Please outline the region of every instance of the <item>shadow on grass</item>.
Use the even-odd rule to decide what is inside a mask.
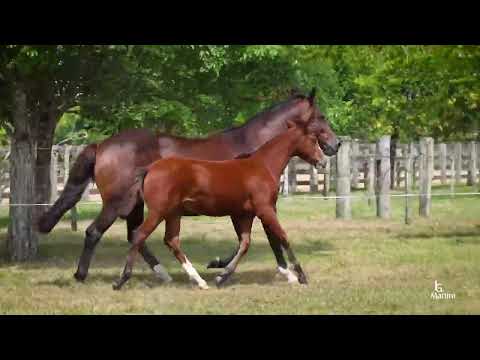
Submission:
[[[459,232],[453,231],[437,231],[433,232],[406,233],[402,234],[402,233],[395,235],[395,239],[404,239],[402,240],[411,239],[420,239],[443,238],[467,238],[460,241],[464,243],[480,244],[480,231]]]
[[[181,272],[174,272],[170,274],[173,280],[170,284],[166,284],[161,281],[152,273],[136,273],[134,272],[131,279],[127,282],[122,290],[130,288],[156,288],[163,287],[190,288],[194,286],[185,273]],[[262,285],[272,284],[276,281],[284,280],[278,276],[275,268],[270,269],[258,270],[247,269],[242,271],[240,267],[232,276],[222,288],[226,288],[237,285],[247,285],[251,284]],[[40,286],[53,286],[61,288],[70,288],[76,286],[90,286],[95,284],[110,285],[120,277],[114,274],[103,274],[93,273],[82,283],[77,282],[73,277],[67,278],[63,276],[50,280],[35,283]],[[200,276],[212,287],[215,287],[215,277],[220,273],[221,269],[214,269],[206,271],[199,271]]]
[[[73,234],[67,230],[56,233],[54,238],[40,240],[38,259],[32,262],[15,264],[17,268],[26,270],[33,269],[70,269],[74,271],[83,248],[83,236],[79,234]],[[190,236],[182,239],[182,249],[191,261],[197,266],[199,271],[218,256],[222,258],[230,256],[237,248],[238,242],[232,238],[217,240],[209,240],[202,237]],[[119,274],[124,265],[129,247],[128,241],[116,237],[102,240],[97,247],[89,269],[109,269],[118,267]],[[316,256],[329,256],[328,252],[335,249],[331,242],[315,240],[307,240],[296,244],[292,241],[292,248],[299,259],[312,254]],[[273,253],[266,239],[258,239],[258,241],[253,241],[249,250],[242,261],[263,262],[275,262]],[[146,244],[157,257],[159,261],[169,269],[175,269],[179,264],[160,239],[156,238]],[[6,253],[4,249],[5,235],[0,240],[0,248],[4,247],[0,253],[0,267],[6,267],[13,265],[6,260]],[[137,259],[136,266],[144,262],[140,255]]]

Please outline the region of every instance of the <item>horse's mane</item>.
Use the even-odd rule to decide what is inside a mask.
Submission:
[[[161,135],[170,137],[175,139],[182,140],[188,139],[189,140],[198,140],[200,141],[209,137],[228,133],[242,129],[264,117],[271,113],[278,111],[289,105],[293,101],[299,99],[306,99],[307,96],[296,91],[292,89],[290,96],[286,99],[282,101],[276,103],[266,108],[260,112],[256,114],[247,120],[244,124],[216,131],[206,135],[202,137],[190,138],[185,137],[167,133],[157,132],[158,137]]]
[[[266,108],[260,112],[256,114],[247,120],[244,124],[237,126],[233,126],[229,128],[223,130],[219,130],[219,131],[212,134],[211,135],[227,133],[233,131],[243,128],[247,126],[251,123],[256,121],[260,118],[264,117],[270,113],[273,113],[282,109],[293,101],[299,99],[306,99],[308,96],[298,93],[294,93],[287,99],[276,103]]]

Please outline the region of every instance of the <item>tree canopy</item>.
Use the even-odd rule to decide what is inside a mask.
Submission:
[[[429,135],[444,140],[474,137],[478,128],[480,46],[345,46],[227,45],[223,46],[195,45],[174,45],[145,46],[141,45],[15,46],[2,46],[0,54],[0,81],[6,82],[11,69],[33,83],[42,84],[51,78],[56,99],[65,110],[56,132],[55,142],[70,140],[77,143],[97,141],[128,127],[147,127],[189,136],[198,136],[227,127],[240,124],[266,106],[283,98],[291,88],[298,88],[305,91],[315,85],[318,89],[320,105],[337,132],[363,138],[372,138],[396,132],[403,140]],[[3,137],[8,134],[7,107],[1,107]],[[44,88],[39,85],[37,91],[44,92]]]

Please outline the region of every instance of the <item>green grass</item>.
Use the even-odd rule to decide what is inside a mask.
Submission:
[[[137,263],[132,278],[120,292],[114,292],[110,286],[122,271],[128,247],[124,221],[117,221],[105,235],[98,247],[86,283],[76,283],[73,276],[82,247],[84,229],[99,211],[98,205],[82,205],[79,209],[80,220],[78,233],[69,229],[68,216],[52,233],[41,238],[38,261],[27,264],[11,264],[5,260],[5,241],[8,212],[3,208],[0,213],[0,314],[7,314],[221,314],[480,314],[480,197],[434,197],[430,220],[418,217],[418,199],[412,199],[413,225],[403,225],[403,198],[392,198],[392,217],[389,221],[376,219],[374,207],[369,207],[365,199],[355,199],[352,203],[353,221],[335,220],[335,200],[308,199],[301,195],[280,199],[278,205],[280,220],[288,235],[293,248],[309,277],[309,286],[290,285],[276,274],[274,258],[258,219],[254,224],[251,248],[240,264],[228,287],[216,289],[213,280],[218,270],[207,270],[204,265],[217,255],[226,256],[237,246],[233,229],[228,218],[189,217],[182,220],[182,247],[195,267],[211,286],[207,292],[193,288],[183,270],[163,244],[163,223],[147,242],[174,278],[174,283],[163,285],[157,280],[141,259]],[[439,281],[447,292],[456,294],[455,300],[431,300],[435,280]],[[437,188],[434,192],[446,192],[449,188]],[[463,187],[455,190],[467,192],[472,188]]]

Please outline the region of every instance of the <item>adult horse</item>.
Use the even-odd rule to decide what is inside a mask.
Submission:
[[[330,157],[336,153],[340,144],[325,117],[314,103],[315,88],[308,96],[297,94],[253,117],[242,126],[226,130],[202,139],[190,139],[164,134],[157,135],[146,129],[127,130],[111,137],[99,144],[91,144],[80,153],[71,170],[65,189],[50,209],[39,219],[38,230],[43,233],[49,233],[64,214],[80,200],[83,192],[90,181],[94,180],[100,193],[103,204],[101,212],[87,228],[83,247],[75,277],[79,281],[85,280],[95,248],[102,236],[118,217],[127,220],[127,240],[132,243],[134,230],[144,221],[144,205],[138,194],[138,190],[131,185],[135,183],[138,168],[144,167],[159,159],[174,156],[210,160],[228,160],[243,154],[251,154],[262,145],[276,136],[286,131],[288,120],[301,124],[310,121],[309,130],[314,133],[324,154]],[[169,276],[148,248],[144,245],[140,252],[146,262],[163,280],[169,280]],[[268,236],[272,249],[279,246]]]

